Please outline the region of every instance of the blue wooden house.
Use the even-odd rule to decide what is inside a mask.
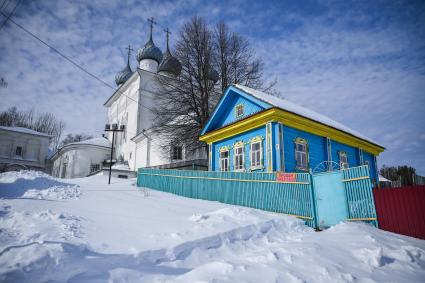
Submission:
[[[209,145],[209,170],[216,171],[237,171],[246,172],[257,171],[272,172],[276,171],[287,172],[307,172],[322,164],[338,164],[340,168],[345,168],[368,164],[372,180],[378,180],[378,174],[376,158],[380,153],[384,151],[384,147],[359,133],[325,116],[283,99],[241,85],[233,85],[228,88],[221,99],[201,134],[200,139]]]

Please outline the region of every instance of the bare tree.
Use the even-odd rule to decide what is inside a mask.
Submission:
[[[218,89],[214,87],[214,82],[208,78],[213,70],[214,48],[212,31],[209,29],[204,20],[198,17],[194,17],[189,22],[185,24],[180,32],[180,38],[176,45],[175,56],[182,63],[182,73],[176,78],[172,78],[164,76],[158,76],[159,93],[161,94],[156,102],[154,113],[156,118],[154,125],[155,130],[161,134],[164,138],[165,142],[164,146],[167,146],[167,141],[172,141],[176,143],[185,144],[187,149],[195,149],[200,145],[197,139],[200,131],[206,123],[212,110],[219,98],[219,93]]]
[[[186,145],[186,149],[195,149],[205,145],[198,141],[199,134],[206,124],[213,110],[227,87],[235,83],[265,90],[271,90],[274,83],[265,88],[263,82],[262,61],[256,57],[246,38],[235,33],[231,33],[224,23],[219,23],[213,31],[201,17],[193,17],[190,21],[184,24],[180,31],[175,50],[175,57],[182,63],[182,71],[179,77],[173,78],[162,76],[158,76],[159,95],[153,111],[156,118],[154,125],[155,131],[163,136],[163,148],[169,146],[169,141]],[[214,71],[218,71],[218,76],[214,76]],[[219,78],[219,83],[214,82]]]
[[[220,85],[222,93],[232,84],[240,84],[257,89],[263,89],[263,62],[258,58],[256,58],[253,50],[250,46],[248,40],[242,36],[230,31],[224,22],[219,22],[215,28],[214,37],[215,64],[218,68],[220,75]],[[267,88],[269,89],[273,86],[269,86]]]

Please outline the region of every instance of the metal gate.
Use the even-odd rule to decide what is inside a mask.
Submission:
[[[345,192],[343,182],[343,176],[342,171],[336,171],[334,172],[322,173],[313,175],[313,186],[316,203],[316,221],[318,228],[326,228],[344,221],[348,218],[348,211]]]
[[[365,221],[377,226],[377,221],[372,189],[372,183],[370,179],[368,165],[343,169],[335,171],[316,174],[312,174],[315,205],[315,211],[316,227],[321,228],[325,228],[337,224],[342,221]]]

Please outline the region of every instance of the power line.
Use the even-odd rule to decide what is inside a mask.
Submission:
[[[104,85],[118,92],[129,99],[137,103],[141,106],[151,111],[153,110],[142,104],[138,101],[125,94],[125,93],[119,90],[116,90],[116,88],[89,71],[67,56],[57,49],[30,31],[21,25],[17,23],[12,19],[9,18],[9,21],[15,25],[40,42],[58,54],[63,58],[88,75],[96,80],[100,82]],[[2,12],[0,11],[0,15],[7,16]]]
[[[0,32],[2,29],[10,19],[13,15],[19,5],[20,5],[21,1],[22,0],[18,0],[18,1],[14,8],[9,15],[10,16],[7,16],[5,20],[1,26],[0,27]],[[3,12],[2,15],[4,16]]]
[[[4,8],[3,7],[6,9],[9,3],[8,0],[4,0],[4,1],[1,6],[0,9],[0,10]]]

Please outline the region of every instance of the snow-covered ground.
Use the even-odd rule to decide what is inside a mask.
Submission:
[[[320,233],[315,232],[296,218],[213,202],[190,199],[151,190],[136,188],[134,180],[113,179],[113,184],[108,186],[106,175],[72,180],[54,179],[40,172],[0,173],[0,282],[425,282],[425,241],[381,231],[365,224],[343,223]]]

